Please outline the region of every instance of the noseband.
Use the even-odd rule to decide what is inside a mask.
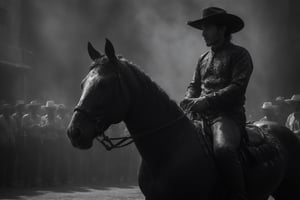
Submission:
[[[113,149],[120,148],[124,147],[134,142],[133,138],[138,138],[146,136],[166,128],[172,125],[182,119],[187,115],[184,113],[175,119],[171,121],[170,121],[163,125],[157,128],[147,131],[142,134],[138,134],[134,136],[114,137],[110,137],[106,135],[104,130],[106,126],[105,126],[105,123],[103,123],[103,118],[97,117],[84,109],[80,108],[81,107],[77,107],[73,110],[75,111],[84,114],[89,120],[94,122],[96,125],[97,130],[99,130],[97,135],[96,136],[96,140],[102,144],[105,148],[105,149],[109,151]],[[118,141],[114,143],[113,141]],[[104,125],[100,125],[102,124],[104,124]]]
[[[134,142],[131,136],[117,137],[110,137],[105,134],[105,128],[109,126],[109,123],[105,123],[104,118],[105,117],[98,117],[98,116],[91,113],[84,109],[77,106],[76,108],[75,106],[74,112],[78,112],[84,114],[87,118],[89,120],[96,124],[97,134],[95,138],[99,142],[105,147],[105,149],[109,151],[116,148],[120,148],[128,145]],[[113,142],[116,141],[118,142]]]

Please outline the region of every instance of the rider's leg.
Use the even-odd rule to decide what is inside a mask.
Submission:
[[[229,117],[222,116],[217,118],[211,126],[213,135],[213,145],[217,166],[220,172],[226,186],[227,186],[230,193],[231,197],[230,199],[239,200],[246,199],[246,192],[243,172],[237,151],[240,145],[241,141],[241,135],[242,135],[240,126],[234,120]]]

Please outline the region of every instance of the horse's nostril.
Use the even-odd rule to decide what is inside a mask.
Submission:
[[[80,129],[78,128],[72,128],[74,127],[70,128],[67,130],[67,134],[70,139],[74,140],[75,138],[75,140],[79,138],[80,136]]]

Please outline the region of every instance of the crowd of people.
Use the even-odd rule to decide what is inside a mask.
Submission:
[[[273,102],[265,102],[263,103],[261,108],[264,116],[258,121],[270,121],[275,122],[287,127],[288,128],[292,131],[296,133],[300,132],[300,94],[294,94],[290,99],[286,99],[286,98],[280,96],[276,98]]]
[[[0,187],[23,187],[50,186],[60,184],[97,184],[101,183],[116,184],[134,184],[137,179],[137,172],[139,161],[139,156],[133,144],[122,149],[108,152],[99,144],[88,150],[84,151],[74,148],[67,137],[66,129],[70,120],[71,114],[67,107],[63,104],[57,104],[51,100],[47,101],[44,105],[35,100],[27,104],[22,100],[18,100],[16,104],[1,103],[0,108],[1,113],[0,118]],[[115,125],[109,129],[109,135],[120,136],[126,134],[125,126],[122,124]]]
[[[108,152],[99,144],[89,150],[83,151],[73,147],[67,137],[66,129],[70,120],[71,114],[70,110],[63,104],[57,104],[53,101],[49,100],[43,105],[35,100],[27,104],[19,99],[15,105],[5,103],[1,103],[0,108],[0,157],[1,161],[0,170],[0,187],[7,187],[22,186],[26,187],[43,186],[50,186],[56,184],[100,184],[98,183],[119,184],[126,183],[131,184],[135,184],[137,180],[137,173],[140,159],[134,144],[121,149]],[[285,126],[296,133],[300,133],[300,94],[295,94],[290,98],[278,97],[272,101],[263,103],[261,109],[264,116],[257,121],[272,121]],[[127,135],[126,128],[123,124],[112,126],[108,131],[108,135],[116,137]]]

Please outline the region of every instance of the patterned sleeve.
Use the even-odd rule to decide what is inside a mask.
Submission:
[[[247,50],[241,48],[239,51],[232,55],[231,62],[232,68],[232,77],[231,81],[227,87],[223,88],[216,92],[211,94],[207,97],[209,102],[211,106],[218,106],[216,107],[232,105],[235,101],[240,102],[242,97],[243,99],[244,97],[249,80],[253,70],[253,65],[251,57]]]
[[[202,61],[208,53],[208,52],[204,54],[203,54],[198,61],[192,80],[187,88],[186,95],[185,93],[185,98],[196,98],[200,96],[201,94],[201,75],[200,70]]]

